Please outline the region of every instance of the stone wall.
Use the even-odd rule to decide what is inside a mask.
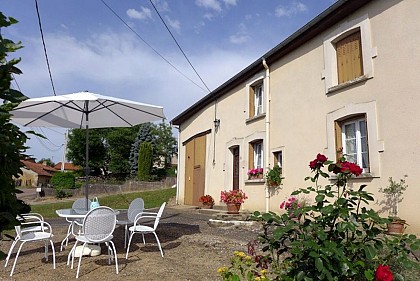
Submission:
[[[170,177],[162,181],[158,182],[140,182],[132,180],[128,181],[121,185],[100,183],[89,184],[89,197],[101,195],[106,194],[118,194],[126,192],[144,191],[151,190],[164,189],[172,187],[176,185],[176,178]],[[65,191],[75,197],[82,197],[84,194],[84,185],[79,189],[65,189]],[[43,187],[41,196],[55,196],[55,191],[53,188]]]

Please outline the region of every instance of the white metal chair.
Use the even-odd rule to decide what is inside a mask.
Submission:
[[[47,227],[40,223],[44,221],[43,215],[36,213],[24,213],[26,214],[21,214],[16,217],[16,219],[20,222],[21,226],[21,233],[43,231],[45,227],[45,229],[48,229],[48,225]],[[7,266],[8,260],[9,260],[13,249],[15,245],[18,241],[19,237],[17,234],[9,250],[8,254],[6,258],[5,267]]]
[[[66,218],[66,220],[69,224],[66,236],[61,243],[60,250],[61,252],[63,250],[64,242],[66,247],[67,246],[70,235],[75,234],[74,228],[77,226],[81,227],[83,220],[81,219],[73,219],[73,220]],[[84,198],[81,198],[77,199],[73,202],[72,209],[75,209],[86,210],[86,200],[88,201],[87,204],[88,208],[90,208],[91,200],[89,199]]]
[[[87,244],[94,244],[105,243],[108,249],[109,263],[111,263],[111,255],[112,253],[115,259],[116,271],[117,275],[119,273],[118,268],[117,254],[116,251],[115,246],[112,240],[116,224],[116,215],[113,209],[105,206],[101,206],[96,208],[89,211],[83,221],[82,228],[82,234],[76,236],[76,242],[72,248],[69,254],[68,259],[68,264],[70,258],[72,259],[71,263],[71,267],[73,270],[74,258],[76,249],[78,242],[83,243],[81,253],[83,253],[85,248]],[[78,267],[77,271],[76,278],[78,278],[80,269],[81,261],[83,255],[81,254],[79,258]],[[111,244],[112,248],[108,245]]]
[[[130,233],[131,232],[127,248],[126,257],[127,260],[128,258],[129,248],[134,234],[137,233],[141,233],[143,237],[143,242],[145,245],[145,241],[144,234],[150,233],[154,234],[162,257],[164,256],[162,248],[160,242],[156,233],[156,230],[163,212],[166,205],[166,202],[164,202],[159,209],[160,210],[156,213],[150,212],[145,212],[138,214],[134,222],[134,225],[129,228]],[[153,227],[141,224],[140,225],[140,220],[145,219],[145,218],[149,218],[147,219],[153,218],[155,219],[153,225]]]
[[[23,228],[21,225],[15,226],[16,238],[12,244],[5,262],[5,268],[7,265],[9,260],[14,247],[15,247],[18,242],[22,242],[16,254],[15,260],[13,264],[10,276],[12,276],[17,262],[17,260],[23,245],[27,242],[34,242],[43,241],[45,245],[45,257],[48,262],[48,246],[47,242],[49,241],[52,249],[53,257],[53,267],[55,270],[55,251],[52,239],[53,235],[51,225],[43,220],[39,220],[38,222],[33,221],[31,222],[22,222]],[[29,214],[30,218],[35,219],[35,215]],[[28,225],[29,223],[32,225],[25,228],[25,224]],[[24,218],[24,214],[22,217]]]
[[[117,225],[124,225],[125,229],[124,238],[124,248],[127,248],[128,228],[129,225],[133,225],[135,220],[136,216],[144,211],[144,200],[141,198],[135,198],[130,204],[128,209],[127,210],[127,219],[125,220],[117,220]]]

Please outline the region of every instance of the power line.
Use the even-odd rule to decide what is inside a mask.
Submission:
[[[131,27],[112,9],[109,5],[104,2],[104,0],[99,0],[122,22],[127,28],[128,28],[145,44],[150,48],[167,63],[185,78],[198,87],[204,91],[207,92],[207,90],[203,88],[187,76],[182,72],[175,66],[164,57],[144,39]]]
[[[209,92],[211,92],[209,88],[204,81],[190,61],[185,53],[181,47],[171,31],[167,25],[157,9],[152,0],[149,0],[154,9],[158,15],[162,22],[173,39],[181,52],[189,64],[208,91]]]
[[[44,39],[42,27],[41,22],[38,5],[37,0],[35,0],[36,9],[38,20],[39,27],[41,35],[44,51],[45,56],[48,69],[49,74],[52,87],[54,95],[56,96],[56,93],[52,77],[50,66],[48,58],[47,51]]]

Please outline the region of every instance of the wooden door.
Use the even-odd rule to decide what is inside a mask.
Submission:
[[[198,201],[201,196],[204,195],[205,185],[205,170],[206,148],[206,140],[205,136],[200,136],[193,139],[186,144],[186,150],[185,167],[186,171],[185,176],[185,191],[184,204],[189,205],[193,205],[198,206],[202,204]]]
[[[232,149],[233,159],[233,187],[232,185],[233,190],[235,190],[239,189],[239,160],[240,162],[239,155],[239,146],[236,147]]]

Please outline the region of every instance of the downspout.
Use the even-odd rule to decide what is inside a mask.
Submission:
[[[265,129],[265,143],[264,147],[265,155],[264,157],[265,167],[264,171],[268,172],[267,171],[270,166],[270,160],[269,162],[270,156],[270,103],[271,99],[270,86],[270,71],[265,59],[266,58],[262,58],[262,63],[266,71],[265,76],[265,84],[264,82],[265,90],[264,94],[266,97],[266,106]],[[265,188],[265,212],[269,212],[270,208],[270,199],[269,188],[266,181]]]

